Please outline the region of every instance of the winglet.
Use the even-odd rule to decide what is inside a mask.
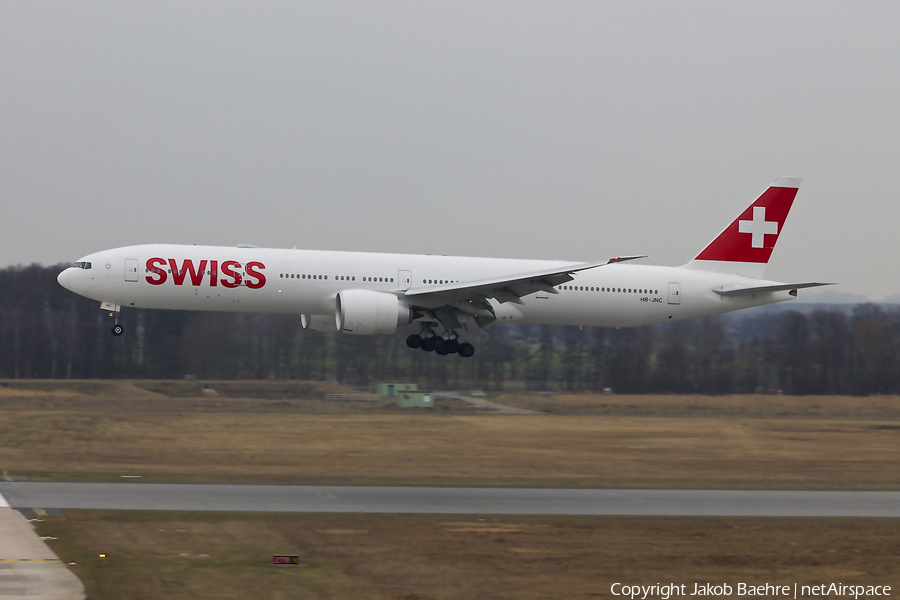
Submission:
[[[608,260],[606,264],[612,264],[621,262],[625,262],[638,259],[647,258],[647,255],[637,255],[633,256],[613,257]]]

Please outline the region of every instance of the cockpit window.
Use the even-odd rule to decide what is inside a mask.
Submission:
[[[81,261],[83,262],[76,262],[71,265],[72,268],[87,269],[91,269],[91,262],[85,262]]]

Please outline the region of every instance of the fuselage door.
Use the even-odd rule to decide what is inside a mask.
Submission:
[[[125,282],[138,282],[138,259],[125,259]]]
[[[669,282],[668,287],[668,304],[672,305],[676,305],[680,304],[680,283],[676,282]]]
[[[411,271],[401,270],[398,274],[399,289],[406,290],[411,287]]]

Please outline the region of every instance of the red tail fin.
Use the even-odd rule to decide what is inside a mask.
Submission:
[[[758,272],[761,277],[761,269],[768,261],[780,234],[802,180],[798,178],[788,177],[781,177],[774,183],[692,261],[691,267],[704,268],[694,261],[712,261],[732,263],[756,263],[759,269],[738,269]],[[709,266],[714,270],[720,271],[725,265]]]

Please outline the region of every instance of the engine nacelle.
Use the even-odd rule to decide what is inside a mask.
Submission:
[[[313,315],[301,314],[301,324],[304,329],[312,331],[328,332],[329,333],[337,331],[334,315]]]
[[[412,310],[400,301],[398,297],[392,294],[366,290],[344,290],[338,294],[336,300],[335,324],[338,330],[344,333],[361,335],[384,334],[390,334],[395,332],[398,325],[403,325],[412,322]]]

